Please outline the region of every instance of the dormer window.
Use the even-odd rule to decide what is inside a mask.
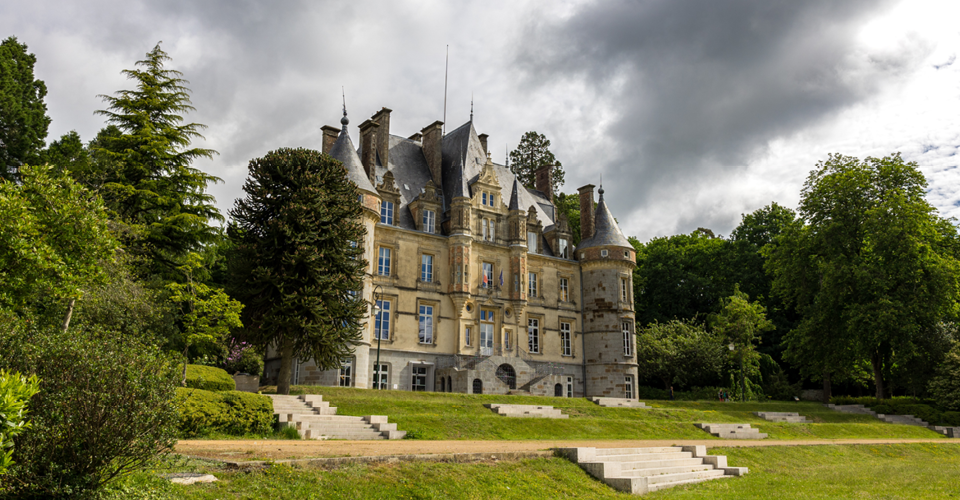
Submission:
[[[487,199],[487,197],[488,195],[486,191],[482,192],[482,205],[486,206],[488,202]]]
[[[481,191],[481,201],[483,206],[495,207],[494,206],[495,194],[485,191]]]
[[[434,234],[435,232],[435,227],[436,213],[431,210],[424,210],[422,218],[423,231],[427,233]]]
[[[394,203],[389,201],[384,201],[381,205],[381,223],[389,225],[394,225]]]
[[[538,253],[538,236],[536,232],[527,232],[527,245],[529,253]]]
[[[566,239],[560,238],[558,241],[558,257],[565,259],[569,258],[568,255],[568,243]]]

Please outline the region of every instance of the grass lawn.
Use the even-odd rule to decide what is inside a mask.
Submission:
[[[458,464],[422,462],[408,462],[385,465],[348,465],[332,471],[301,469],[289,466],[275,466],[256,472],[222,471],[210,462],[182,462],[173,469],[214,473],[219,479],[217,483],[185,486],[173,485],[157,477],[158,471],[137,473],[111,488],[109,498],[258,499],[262,498],[311,499],[372,498],[461,499],[517,498],[528,499],[578,498],[591,499],[634,498],[616,492],[590,477],[575,465],[559,457],[492,463]],[[960,475],[960,444],[934,444],[870,445],[830,445],[711,449],[711,454],[727,454],[730,465],[750,467],[750,473],[744,476],[673,488],[644,496],[653,499],[807,499],[827,498],[887,499],[898,498],[935,499],[958,497],[957,480]]]
[[[511,439],[711,439],[710,435],[694,427],[693,423],[748,423],[769,435],[768,439],[914,438],[919,439],[935,439],[943,436],[925,428],[885,423],[867,415],[845,414],[831,410],[818,403],[803,402],[724,403],[720,402],[648,401],[654,409],[603,408],[585,399],[529,396],[510,396],[375,390],[316,386],[294,386],[290,394],[314,393],[323,395],[343,415],[386,415],[413,439]],[[570,418],[561,420],[508,418],[500,416],[483,407],[483,403],[504,403],[549,405],[563,410]],[[809,424],[785,424],[769,422],[753,415],[754,411],[779,411],[798,412],[814,422]]]

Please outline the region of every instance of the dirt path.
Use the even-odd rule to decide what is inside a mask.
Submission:
[[[324,457],[373,456],[461,453],[502,453],[535,451],[561,447],[650,447],[680,445],[705,445],[709,447],[784,446],[846,444],[874,444],[925,443],[960,444],[960,440],[932,439],[847,439],[825,440],[715,440],[540,440],[506,441],[455,440],[443,441],[409,440],[383,441],[330,441],[308,440],[297,441],[277,440],[182,440],[176,446],[174,451],[184,455],[234,461],[269,459],[273,460]]]

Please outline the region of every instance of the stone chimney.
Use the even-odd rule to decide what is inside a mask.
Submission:
[[[371,120],[380,125],[377,131],[376,148],[382,166],[389,168],[388,158],[389,152],[390,122],[390,117],[391,109],[384,107],[372,116]]]
[[[366,120],[360,126],[360,156],[361,162],[368,177],[372,184],[376,187],[376,148],[379,124],[371,120]]]
[[[595,228],[594,205],[594,185],[587,185],[578,189],[579,193],[580,209],[580,218],[581,242],[590,238],[594,235]]]
[[[428,166],[433,182],[439,189],[443,189],[441,165],[442,159],[441,143],[443,121],[436,121],[421,130],[422,138],[422,150]]]
[[[329,153],[336,141],[340,133],[340,129],[336,127],[326,125],[320,128],[323,134],[322,143],[322,153]]]
[[[484,154],[488,154],[488,134],[479,134],[478,137],[480,141]]]
[[[421,142],[423,137],[421,132],[417,132],[408,137],[409,140],[416,142]]]
[[[535,188],[545,194],[552,204],[554,200],[552,190],[552,172],[555,166],[550,164],[539,167],[535,172]]]

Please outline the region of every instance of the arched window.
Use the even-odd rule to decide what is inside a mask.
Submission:
[[[506,384],[511,390],[516,389],[516,374],[514,369],[511,365],[507,364],[501,364],[496,371],[496,377]]]
[[[481,379],[478,378],[473,380],[473,394],[482,394],[483,392],[483,385]]]
[[[448,392],[453,392],[452,381],[452,379],[449,375],[447,378],[447,384]]]
[[[555,385],[554,390],[554,396],[557,397],[563,397],[563,388],[562,384],[557,384]]]
[[[445,387],[445,379],[444,377],[440,377],[440,392],[446,392]]]

